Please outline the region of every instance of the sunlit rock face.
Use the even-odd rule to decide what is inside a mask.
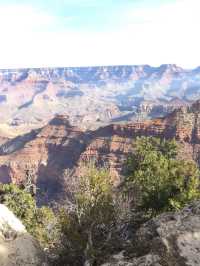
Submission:
[[[31,237],[27,232],[24,226],[18,218],[4,205],[0,204],[0,266],[11,266],[15,265],[20,266],[26,266],[33,265],[40,266],[45,265],[45,258],[43,252],[39,246],[36,240]]]
[[[24,226],[19,219],[15,218],[17,217],[5,206],[6,205],[0,204],[0,232],[2,236],[5,236],[8,230],[15,232],[16,234],[21,233],[26,233],[26,230]]]

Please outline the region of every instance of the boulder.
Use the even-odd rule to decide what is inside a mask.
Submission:
[[[27,266],[31,265],[38,266],[46,265],[45,262],[45,257],[43,252],[38,243],[32,236],[28,234],[24,226],[18,218],[4,205],[0,204],[0,266]]]
[[[123,252],[120,253],[112,257],[109,262],[106,263],[101,266],[162,266],[159,262],[160,258],[158,256],[154,255],[147,255],[139,258],[135,258],[129,259],[124,256]]]
[[[131,255],[124,252],[112,257],[109,262],[106,263],[102,266],[175,266],[200,266],[200,200],[188,206],[181,211],[176,213],[165,213],[147,222],[137,231],[132,240],[132,248]]]

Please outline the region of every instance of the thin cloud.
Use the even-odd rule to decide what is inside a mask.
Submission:
[[[200,1],[198,0],[177,0],[172,3],[171,2],[160,5],[152,7],[151,6],[147,7],[139,8],[140,7],[131,9],[133,10],[128,10],[126,16],[126,24],[129,20],[129,22],[136,23],[140,23],[165,24],[173,24],[175,25],[183,23],[186,24],[195,24],[200,21],[199,11],[200,9]]]
[[[28,32],[36,30],[44,30],[50,27],[56,23],[57,21],[56,17],[52,16],[47,13],[40,10],[29,5],[19,5],[15,4],[17,5],[5,5],[1,6],[0,11],[0,31],[5,33],[12,34],[19,31],[26,31]]]
[[[157,7],[139,7],[130,9],[130,7],[120,16],[120,28],[115,27],[104,30],[84,30],[84,27],[76,28],[76,30],[70,26],[72,21],[77,18],[72,17],[58,16],[32,6],[23,6],[19,5],[9,6],[0,9],[0,31],[1,35],[0,50],[0,68],[25,67],[83,66],[96,65],[143,64],[159,65],[163,63],[175,63],[181,66],[189,68],[200,64],[200,58],[198,58],[200,43],[200,38],[198,35],[200,20],[198,13],[200,6],[199,0],[182,0],[166,5],[161,5]],[[117,19],[114,13],[110,18]]]

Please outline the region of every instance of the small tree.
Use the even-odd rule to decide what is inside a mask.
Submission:
[[[200,180],[199,178],[200,174],[196,163],[192,161],[184,161],[176,158],[177,150],[178,146],[174,140],[169,141],[151,137],[140,137],[142,138],[137,138],[134,144],[134,152],[128,159],[128,175],[125,182],[126,186],[126,191],[130,191],[130,189],[134,187],[136,196],[135,203],[136,208],[150,214],[151,217],[165,211],[178,210],[185,206],[187,203],[200,198]]]
[[[61,217],[63,231],[65,238],[62,257],[63,265],[93,265],[105,258],[107,251],[111,252],[111,250],[115,245],[113,242],[113,234],[115,223],[116,212],[113,198],[111,178],[107,170],[103,169],[97,169],[94,165],[90,165],[87,169],[86,173],[80,179],[80,185],[79,190],[75,195],[75,209],[73,213],[66,214],[66,212],[62,212]]]

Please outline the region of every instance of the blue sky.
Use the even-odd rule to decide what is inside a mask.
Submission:
[[[175,63],[188,68],[200,65],[200,59],[198,55],[200,44],[200,38],[198,34],[200,22],[199,14],[200,6],[199,0],[0,0],[0,32],[1,36],[0,49],[0,67],[10,68],[15,67],[66,66],[72,66],[126,64],[145,64],[158,65],[164,63]]]
[[[126,15],[128,10],[132,9],[141,8],[151,8],[160,6],[166,3],[174,2],[174,0],[44,0],[0,0],[0,6],[16,6],[23,7],[28,6],[33,8],[50,16],[55,17],[59,20],[63,27],[69,27],[75,30],[104,30],[113,29],[118,27],[123,24],[124,19]]]

